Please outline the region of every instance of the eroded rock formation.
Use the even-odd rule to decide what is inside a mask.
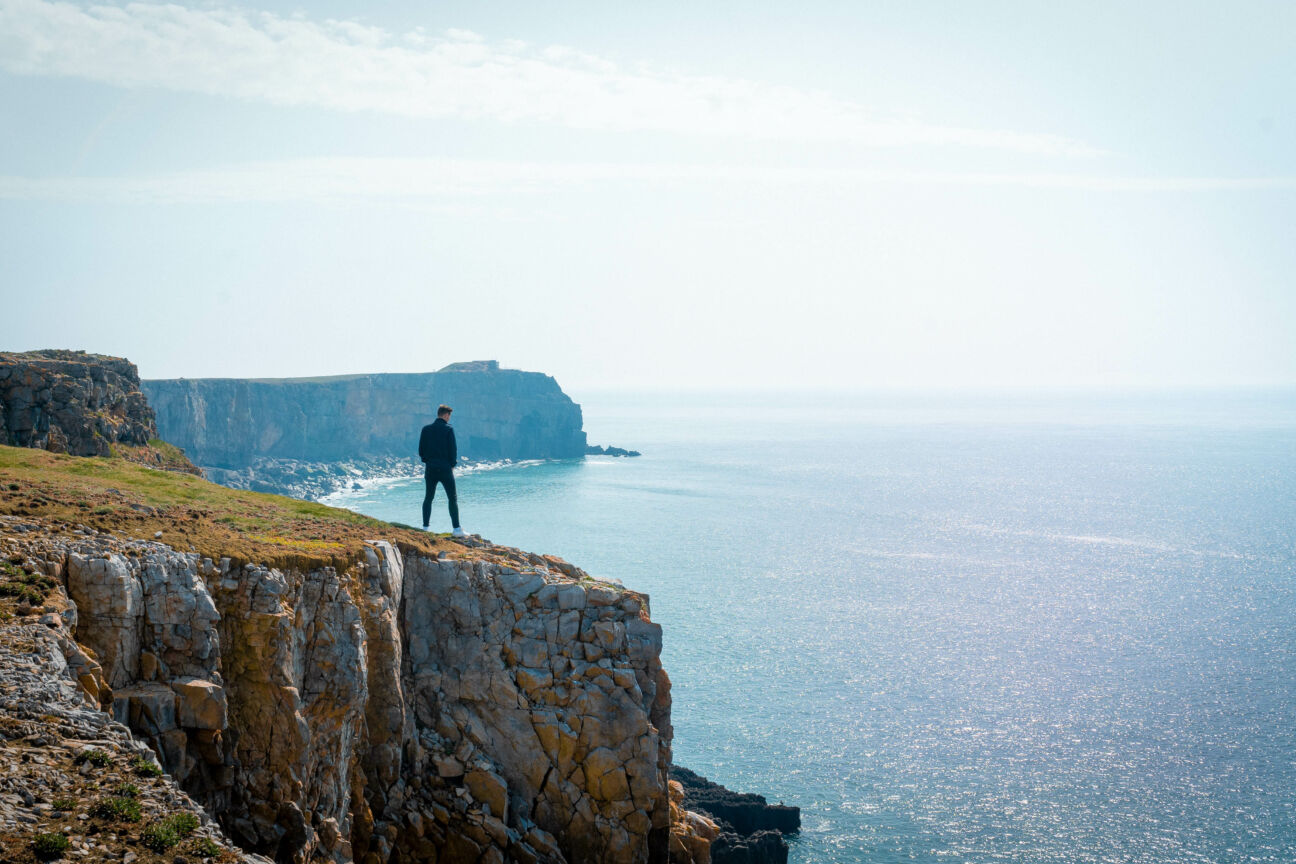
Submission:
[[[674,767],[670,781],[672,801],[685,816],[678,821],[684,824],[698,823],[695,834],[705,835],[707,841],[706,852],[712,864],[785,864],[788,857],[788,846],[782,835],[796,833],[800,828],[800,811],[798,807],[770,804],[759,794],[734,792],[685,768]],[[671,845],[686,847],[690,838],[682,837],[677,841],[673,836]],[[695,838],[690,845],[698,846]]]
[[[246,849],[286,862],[665,862],[676,843],[698,844],[695,830],[682,823],[671,841],[669,681],[660,663],[661,631],[649,618],[648,597],[590,576],[562,561],[470,541],[454,554],[434,558],[402,552],[384,540],[371,543],[362,560],[344,568],[282,569],[200,558],[153,542],[115,539],[86,528],[71,536],[47,525],[0,516],[0,553],[56,580],[71,600],[63,613],[44,616],[47,627],[76,638],[85,661],[69,675],[155,750],[166,770]]]
[[[140,390],[137,368],[127,360],[75,351],[50,350],[19,353],[0,353],[0,444],[38,448],[84,456],[107,456],[115,443],[143,446],[157,436],[153,412]]]

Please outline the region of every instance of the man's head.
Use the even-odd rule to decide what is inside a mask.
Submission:
[[[442,404],[438,407],[437,414],[438,419],[444,419],[448,421],[451,415],[453,410],[449,405]]]

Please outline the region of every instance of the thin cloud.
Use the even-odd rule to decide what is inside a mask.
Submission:
[[[693,76],[645,68],[626,69],[604,58],[561,46],[534,46],[514,40],[491,42],[467,30],[392,32],[351,21],[318,21],[226,7],[191,8],[158,4],[87,5],[39,0],[0,0],[0,68],[19,75],[72,77],[128,88],[157,88],[287,106],[304,106],[354,112],[369,111],[416,118],[481,118],[505,122],[539,122],[586,130],[650,131],[750,139],[845,142],[874,147],[941,146],[1000,150],[1047,155],[1088,156],[1100,152],[1084,143],[1056,135],[968,128],[873,116],[865,107],[823,93],[732,78]]]
[[[836,188],[885,185],[1005,187],[1121,193],[1159,193],[1296,191],[1296,177],[1129,177],[1069,174],[894,172],[850,170],[770,170],[757,167],[626,163],[542,163],[390,158],[320,158],[250,163],[209,170],[138,176],[33,178],[0,175],[0,199],[125,203],[313,202],[405,202],[455,204],[542,201],[545,194],[562,188],[602,188],[613,183],[650,188],[736,185],[741,188],[820,185]]]

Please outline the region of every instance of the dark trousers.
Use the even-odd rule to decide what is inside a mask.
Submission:
[[[426,490],[422,505],[423,526],[428,528],[437,482],[443,486],[448,500],[449,512],[454,529],[460,527],[455,480],[453,474],[452,469],[427,466],[425,472]]]

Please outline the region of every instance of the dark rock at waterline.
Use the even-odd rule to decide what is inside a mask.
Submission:
[[[751,834],[764,830],[774,830],[783,833],[795,833],[800,829],[800,812],[798,806],[772,805],[760,794],[734,792],[719,784],[714,783],[686,768],[677,766],[672,769],[672,777],[683,786],[686,809],[702,812],[730,826],[739,834]]]
[[[585,455],[603,455],[617,457],[635,457],[643,455],[638,450],[629,450],[613,446],[587,445]]]
[[[788,857],[788,846],[782,835],[797,832],[800,827],[800,809],[794,806],[772,805],[760,794],[735,792],[719,784],[714,783],[686,768],[675,766],[671,768],[671,777],[680,783],[684,792],[684,806],[689,810],[703,813],[718,823],[722,833],[711,845],[711,864],[785,864]]]
[[[789,853],[789,848],[781,833],[774,830],[765,830],[744,837],[730,832],[722,832],[711,845],[711,864],[787,864]]]

